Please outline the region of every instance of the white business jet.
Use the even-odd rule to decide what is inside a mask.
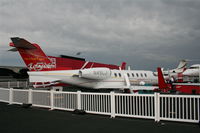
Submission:
[[[19,52],[22,58],[30,71],[28,72],[29,76],[30,82],[40,84],[44,84],[53,85],[59,83],[64,83],[77,86],[86,88],[101,89],[123,89],[130,88],[136,85],[157,85],[158,83],[157,78],[152,71],[138,70],[123,70],[112,69],[104,67],[86,68],[87,62],[82,67],[77,69],[73,69],[68,67],[59,66],[56,61],[52,61],[41,49],[39,45],[31,43],[22,38],[15,37],[10,39],[13,41],[9,45]],[[122,69],[124,65],[122,65]]]
[[[157,76],[154,75],[152,71],[138,70],[114,70],[107,68],[89,68],[87,69],[73,70],[69,70],[49,71],[34,71],[28,72],[30,82],[58,82],[65,83],[77,86],[96,89],[122,89],[131,88],[131,86],[136,85],[157,85],[158,81]]]

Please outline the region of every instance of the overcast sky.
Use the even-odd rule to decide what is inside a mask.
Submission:
[[[24,64],[18,53],[6,52],[9,48],[10,37],[20,37],[32,42],[39,44],[46,54],[56,56],[63,54],[73,56],[78,52],[83,52],[79,57],[83,57],[90,61],[100,62],[120,65],[123,60],[134,69],[141,69],[156,70],[157,65],[167,68],[172,68],[177,66],[180,59],[199,59],[200,55],[200,0],[31,0],[0,0],[0,65],[12,65],[23,66]],[[192,64],[196,63],[200,63],[200,62],[192,62]]]

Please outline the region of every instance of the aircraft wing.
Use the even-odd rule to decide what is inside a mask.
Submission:
[[[32,72],[28,72],[29,77],[29,81],[32,82],[56,82],[61,80],[53,77],[44,76],[40,75],[36,75]]]

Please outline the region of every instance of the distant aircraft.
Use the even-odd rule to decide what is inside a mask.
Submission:
[[[191,66],[183,72],[183,76],[200,76],[200,64],[195,64]]]
[[[161,68],[157,68],[158,74],[158,82],[159,88],[161,91],[162,92],[174,92],[178,93],[193,94],[200,94],[200,84],[198,83],[199,84],[195,83],[177,83],[169,82],[171,83],[166,83],[162,73]]]
[[[177,68],[169,70],[165,70],[162,68],[161,70],[164,76],[165,76],[174,80],[178,80],[176,81],[181,82],[183,79],[183,73],[187,68],[187,61],[185,60],[181,60],[178,65]],[[158,72],[155,72],[155,75],[158,75]]]

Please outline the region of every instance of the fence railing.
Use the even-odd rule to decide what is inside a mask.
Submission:
[[[113,118],[117,116],[124,117],[128,117],[149,119],[153,119],[157,122],[161,120],[175,121],[186,122],[199,123],[200,119],[200,95],[173,95],[165,94],[167,95],[157,93],[153,94],[123,94],[111,92],[112,93],[98,93],[74,92],[49,91],[36,90],[28,89],[27,90],[21,89],[8,89],[0,88],[0,102],[6,102],[10,104],[21,104],[25,103],[32,104],[32,106],[42,107],[46,108],[63,110],[72,111],[76,109],[84,110],[88,113],[107,115],[109,115]]]
[[[200,120],[200,95],[183,95],[185,96],[179,95],[159,95],[159,101],[160,105],[159,110],[160,110],[159,119],[162,120],[178,121],[189,122],[195,122],[193,121],[199,122]]]
[[[28,88],[29,82],[26,80],[19,80],[17,81],[0,81],[0,87],[5,88],[16,88],[14,87],[19,88],[21,88],[19,87],[24,88]]]
[[[154,119],[155,117],[155,95],[153,94],[148,95],[148,94],[114,94],[115,96],[115,115],[117,116],[130,117],[143,118],[150,119]]]

